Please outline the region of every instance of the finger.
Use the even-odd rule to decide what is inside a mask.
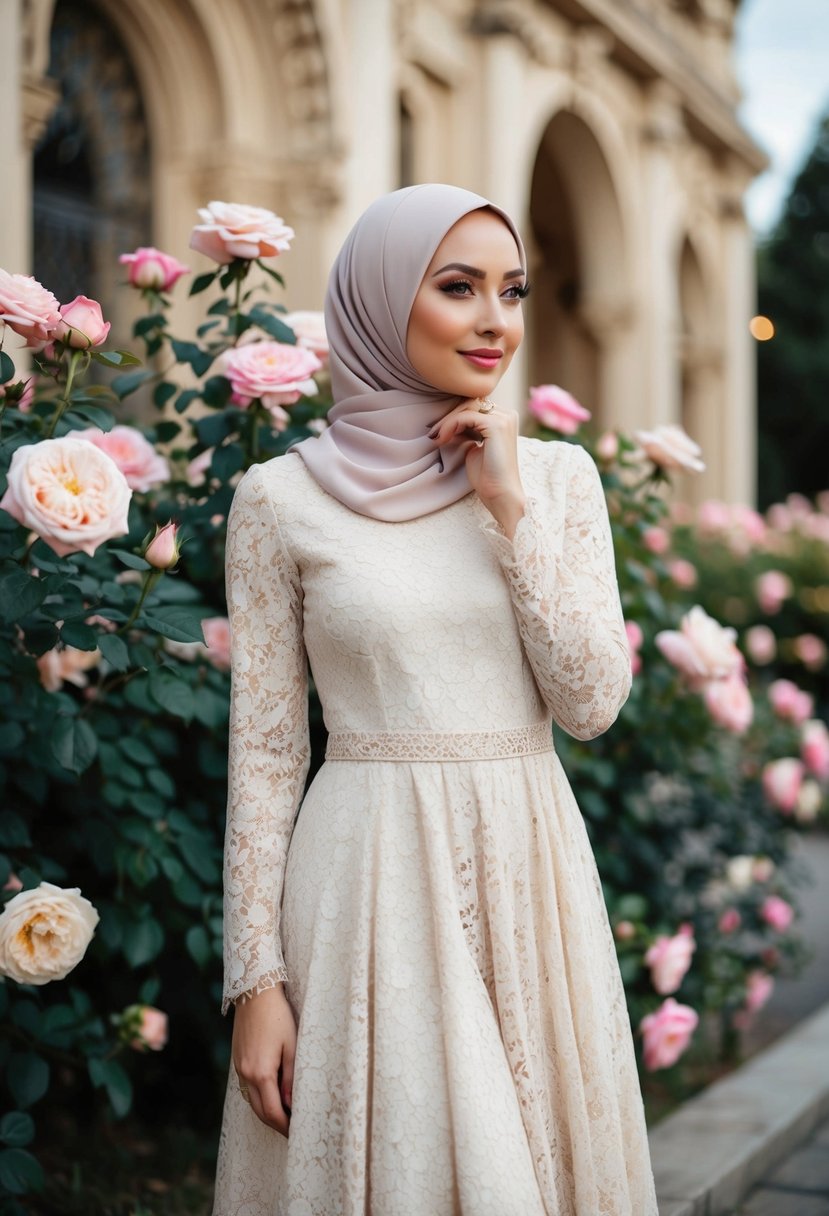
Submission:
[[[439,423],[428,435],[438,445],[450,441],[462,431],[471,431],[486,438],[492,433],[492,421],[490,415],[482,415],[472,410],[465,410],[456,414],[450,414]]]
[[[287,1137],[289,1128],[289,1115],[283,1106],[276,1080],[273,1078],[259,1083],[257,1095],[263,1112],[260,1116],[264,1122]],[[253,1089],[250,1094],[253,1096]]]
[[[283,1106],[289,1113],[292,1105],[292,1090],[294,1070],[294,1056],[286,1050],[283,1055],[283,1060],[278,1079],[278,1085],[282,1100]]]

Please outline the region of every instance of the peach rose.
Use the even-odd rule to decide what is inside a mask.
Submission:
[[[547,428],[563,434],[574,434],[582,423],[591,418],[591,412],[585,408],[569,393],[558,385],[549,384],[531,387],[528,407],[530,412]]]
[[[31,276],[11,274],[0,268],[0,318],[11,329],[26,340],[26,345],[38,349],[52,338],[61,321],[60,306],[55,296]]]
[[[790,578],[782,572],[775,570],[763,572],[755,581],[755,591],[759,605],[764,614],[769,615],[777,614],[780,610],[784,601],[792,595],[794,589]]]
[[[767,665],[776,657],[777,645],[774,633],[767,625],[757,625],[747,630],[744,639],[745,648],[752,661],[758,666]]]
[[[821,788],[817,782],[811,778],[807,778],[802,784],[795,807],[794,816],[798,823],[810,823],[816,819],[823,803],[823,794]]]
[[[317,385],[310,377],[323,366],[314,353],[301,347],[270,341],[263,341],[227,351],[222,358],[222,371],[230,381],[233,389],[233,401],[244,408],[258,398],[266,409],[271,409],[295,403],[301,395],[317,394]]]
[[[198,212],[202,222],[194,227],[190,240],[190,248],[204,254],[220,265],[227,264],[237,258],[249,260],[274,257],[289,248],[294,232],[281,218],[269,210],[246,205],[213,201]]]
[[[101,656],[100,650],[84,651],[71,646],[57,646],[39,656],[36,661],[41,684],[48,692],[55,692],[60,690],[65,681],[83,689],[88,683],[86,672],[100,664]]]
[[[145,492],[169,480],[170,472],[167,460],[157,452],[152,443],[135,427],[117,424],[108,433],[94,427],[68,432],[66,437],[79,439],[93,444],[112,458],[125,477],[130,489]]]
[[[810,773],[822,781],[829,781],[829,731],[823,721],[818,719],[811,719],[804,724],[801,733],[801,757]]]
[[[679,1004],[673,997],[668,997],[657,1010],[643,1018],[640,1025],[644,1041],[644,1066],[651,1071],[672,1066],[687,1048],[699,1020],[698,1014],[691,1007]]]
[[[787,815],[794,811],[804,775],[804,765],[800,760],[792,758],[783,758],[767,763],[762,770],[762,784],[766,796],[775,807]]]
[[[201,625],[207,651],[207,657],[217,669],[225,671],[230,670],[230,646],[231,640],[229,620],[225,617],[214,617],[202,620]]]
[[[786,679],[779,679],[774,681],[769,685],[768,692],[769,701],[776,715],[784,720],[790,721],[796,725],[800,725],[809,718],[813,708],[814,701],[811,695],[797,687],[793,682]]]
[[[730,934],[736,931],[740,927],[741,921],[741,916],[738,910],[732,906],[723,910],[718,921],[718,929],[724,934]]]
[[[637,431],[634,436],[648,458],[660,468],[668,470],[678,470],[686,472],[703,472],[706,464],[701,460],[701,448],[687,434],[682,428],[676,425],[663,425],[655,428],[651,431]]]
[[[693,687],[698,687],[712,680],[726,679],[743,671],[744,663],[742,655],[735,644],[736,632],[733,628],[722,626],[697,605],[682,618],[679,631],[662,631],[656,635],[655,641],[662,654],[682,673]]]
[[[751,724],[754,716],[754,704],[748,688],[742,676],[738,674],[723,680],[712,681],[705,687],[704,698],[706,706],[713,721],[718,725],[736,735],[743,735]]]
[[[150,289],[156,291],[169,291],[183,275],[190,273],[190,269],[172,256],[152,247],[139,247],[132,253],[124,253],[119,256],[119,263],[129,266],[128,273],[129,283],[141,289]]]
[[[81,961],[92,938],[99,919],[98,913],[89,901],[82,897],[78,888],[62,889],[48,882],[41,882],[37,888],[19,892],[6,905],[0,917],[0,974],[22,984],[43,985],[53,980],[62,979]]]
[[[321,361],[324,366],[327,362],[329,351],[329,344],[324,321],[324,313],[317,311],[297,311],[286,315],[282,319],[293,331],[296,336],[298,345],[313,352]]]
[[[760,908],[760,916],[766,923],[779,932],[785,932],[790,926],[794,918],[794,909],[787,901],[776,895],[769,895],[764,900]]]
[[[691,956],[696,948],[696,944],[691,923],[684,923],[679,927],[679,931],[673,936],[659,935],[644,955],[644,962],[651,970],[651,982],[658,993],[665,995],[677,991],[691,963]]]
[[[53,336],[72,348],[83,349],[100,346],[106,339],[111,326],[109,322],[104,322],[100,304],[80,294],[71,302],[60,307],[61,320]]]
[[[168,1017],[163,1011],[148,1005],[130,1006],[122,1016],[131,1033],[128,1043],[134,1050],[141,1051],[151,1050],[158,1051],[163,1049],[168,1039]]]
[[[1,501],[0,506],[25,527],[32,530],[61,557],[80,550],[92,555],[104,541],[128,532],[127,520],[131,491],[123,474],[112,459],[92,444],[75,439],[60,438],[45,440],[15,449],[8,473],[8,487]]]

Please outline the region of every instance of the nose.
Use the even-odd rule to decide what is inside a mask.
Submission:
[[[507,325],[505,306],[499,294],[482,293],[479,297],[481,303],[477,318],[476,332],[482,335],[499,336],[505,332]]]

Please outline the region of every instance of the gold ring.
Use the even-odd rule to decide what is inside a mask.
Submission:
[[[487,398],[483,399],[478,398],[479,404],[478,412],[485,414],[491,413],[495,408],[495,404]]]

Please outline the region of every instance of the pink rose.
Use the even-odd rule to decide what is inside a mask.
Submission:
[[[155,1007],[145,1005],[129,1007],[124,1016],[129,1019],[129,1025],[133,1032],[128,1044],[135,1050],[140,1051],[152,1050],[161,1051],[168,1041],[168,1018],[166,1014]]]
[[[215,449],[209,448],[192,459],[188,464],[185,473],[186,480],[190,486],[196,487],[206,483]]]
[[[801,734],[801,758],[811,774],[823,782],[829,780],[829,731],[822,720],[812,719],[804,723]]]
[[[615,938],[620,941],[632,940],[636,935],[636,929],[634,924],[628,920],[623,920],[616,923],[613,930]]]
[[[545,427],[563,434],[573,434],[578,430],[581,423],[590,419],[592,413],[583,407],[570,393],[556,385],[549,384],[531,388],[528,406],[529,410]]]
[[[723,680],[713,681],[706,686],[704,694],[705,703],[713,722],[736,735],[744,734],[753,721],[754,709],[752,697],[742,676],[738,674]]]
[[[827,650],[823,641],[815,635],[806,633],[796,638],[793,645],[795,655],[804,665],[808,670],[813,671],[819,670],[826,662]]]
[[[735,629],[722,627],[699,606],[695,606],[681,619],[679,631],[663,631],[656,635],[655,641],[662,654],[682,673],[692,686],[698,686],[712,680],[724,679],[742,672],[744,664],[742,655],[735,644]]]
[[[111,457],[124,475],[131,489],[144,492],[169,480],[170,472],[168,463],[138,429],[124,425],[116,425],[108,433],[94,427],[69,432],[67,436],[91,443]]]
[[[800,689],[791,681],[784,679],[779,679],[774,681],[769,685],[768,692],[769,701],[774,711],[781,719],[789,721],[799,726],[809,718],[813,708],[813,696]]]
[[[657,1010],[643,1018],[640,1025],[644,1041],[644,1066],[651,1071],[672,1066],[687,1048],[699,1020],[698,1013],[688,1006],[679,1004],[673,997],[668,997]]]
[[[738,910],[732,906],[724,910],[719,917],[718,926],[719,930],[724,934],[730,934],[736,931],[739,927],[741,923],[741,916]]]
[[[226,617],[215,617],[202,620],[201,625],[207,651],[207,656],[211,663],[219,670],[226,671],[230,670],[230,647],[231,639],[229,622]]]
[[[660,468],[668,470],[678,470],[686,472],[703,472],[706,464],[701,460],[701,448],[686,433],[681,427],[674,425],[663,425],[655,428],[651,431],[637,431],[634,436],[648,458]]]
[[[656,991],[663,995],[674,992],[678,989],[691,964],[691,956],[696,948],[692,925],[685,923],[680,926],[678,933],[673,936],[659,935],[644,955],[644,961],[651,971],[651,981]]]
[[[23,889],[23,882],[16,873],[11,872],[2,888],[4,891],[8,891],[15,893]]]
[[[296,311],[281,318],[293,331],[296,336],[298,345],[313,352],[321,361],[324,366],[327,362],[329,351],[329,344],[324,322],[324,313],[317,311]]]
[[[318,390],[311,376],[322,367],[320,360],[309,349],[271,341],[263,341],[227,351],[222,358],[223,372],[231,382],[234,402],[243,407],[248,407],[253,400],[258,398],[264,407],[269,409],[295,403],[301,395],[315,394]]]
[[[45,440],[15,449],[8,474],[8,486],[0,505],[22,525],[35,532],[60,556],[79,551],[93,555],[102,542],[128,532],[127,518],[131,491],[123,475],[111,458],[91,444],[74,439],[62,438]]]
[[[697,522],[700,532],[705,535],[714,535],[727,531],[731,523],[731,511],[727,504],[718,500],[706,500],[697,508]]]
[[[86,673],[100,664],[101,656],[99,650],[84,651],[71,646],[58,646],[46,652],[37,658],[36,663],[41,684],[48,692],[55,692],[60,690],[65,681],[79,688],[87,687],[88,679]]]
[[[647,529],[643,535],[643,541],[645,546],[648,551],[656,555],[661,555],[668,551],[670,547],[670,537],[667,531],[663,528],[654,526]]]
[[[100,346],[107,338],[110,328],[110,323],[103,320],[100,304],[80,294],[73,301],[60,307],[61,321],[53,336],[72,348],[83,349]]]
[[[249,260],[274,257],[287,250],[295,234],[291,228],[285,225],[282,219],[271,211],[251,206],[213,201],[198,212],[202,223],[195,226],[191,234],[190,247],[221,265],[229,263],[237,258]]]
[[[617,433],[610,431],[606,431],[599,438],[596,443],[595,452],[597,459],[604,464],[610,464],[618,457],[619,451],[619,439]]]
[[[769,895],[764,900],[760,908],[760,916],[766,923],[779,932],[783,932],[789,928],[794,917],[794,909],[787,901],[776,895]]]
[[[671,561],[668,565],[668,572],[669,576],[676,586],[684,590],[692,589],[697,583],[698,579],[697,570],[691,562],[685,559],[678,558]]]
[[[132,253],[120,254],[119,262],[129,267],[128,273],[129,283],[141,289],[149,289],[157,291],[169,291],[182,275],[190,273],[190,269],[172,256],[152,247],[139,247]]]
[[[746,1030],[752,1025],[755,1013],[768,1001],[774,986],[774,980],[772,976],[762,970],[753,970],[746,976],[746,995],[743,1007],[733,1014],[732,1023],[736,1029]]]
[[[779,612],[784,601],[793,594],[793,585],[790,578],[782,572],[775,570],[763,572],[755,581],[755,590],[760,608],[767,615],[773,615]]]
[[[153,567],[160,570],[168,570],[173,568],[179,560],[180,543],[178,539],[178,525],[171,521],[163,526],[157,526],[155,534],[144,550],[143,557]]]
[[[744,645],[749,656],[756,665],[766,665],[774,660],[777,650],[777,645],[774,633],[767,625],[757,625],[747,630],[744,639]]]
[[[644,637],[640,626],[634,621],[625,621],[625,630],[631,658],[632,675],[636,675],[641,671],[642,665],[642,661],[639,651],[644,641]]]
[[[753,858],[752,869],[752,876],[756,882],[765,882],[769,880],[773,874],[776,868],[775,864],[770,857],[762,856],[757,856]]]
[[[59,304],[55,296],[32,277],[19,274],[11,274],[0,268],[0,319],[16,333],[25,339],[28,347],[39,348],[51,338],[61,321]]]
[[[800,760],[792,758],[784,758],[767,763],[762,772],[762,782],[765,795],[774,806],[785,814],[790,814],[794,811],[804,775],[804,765]]]

